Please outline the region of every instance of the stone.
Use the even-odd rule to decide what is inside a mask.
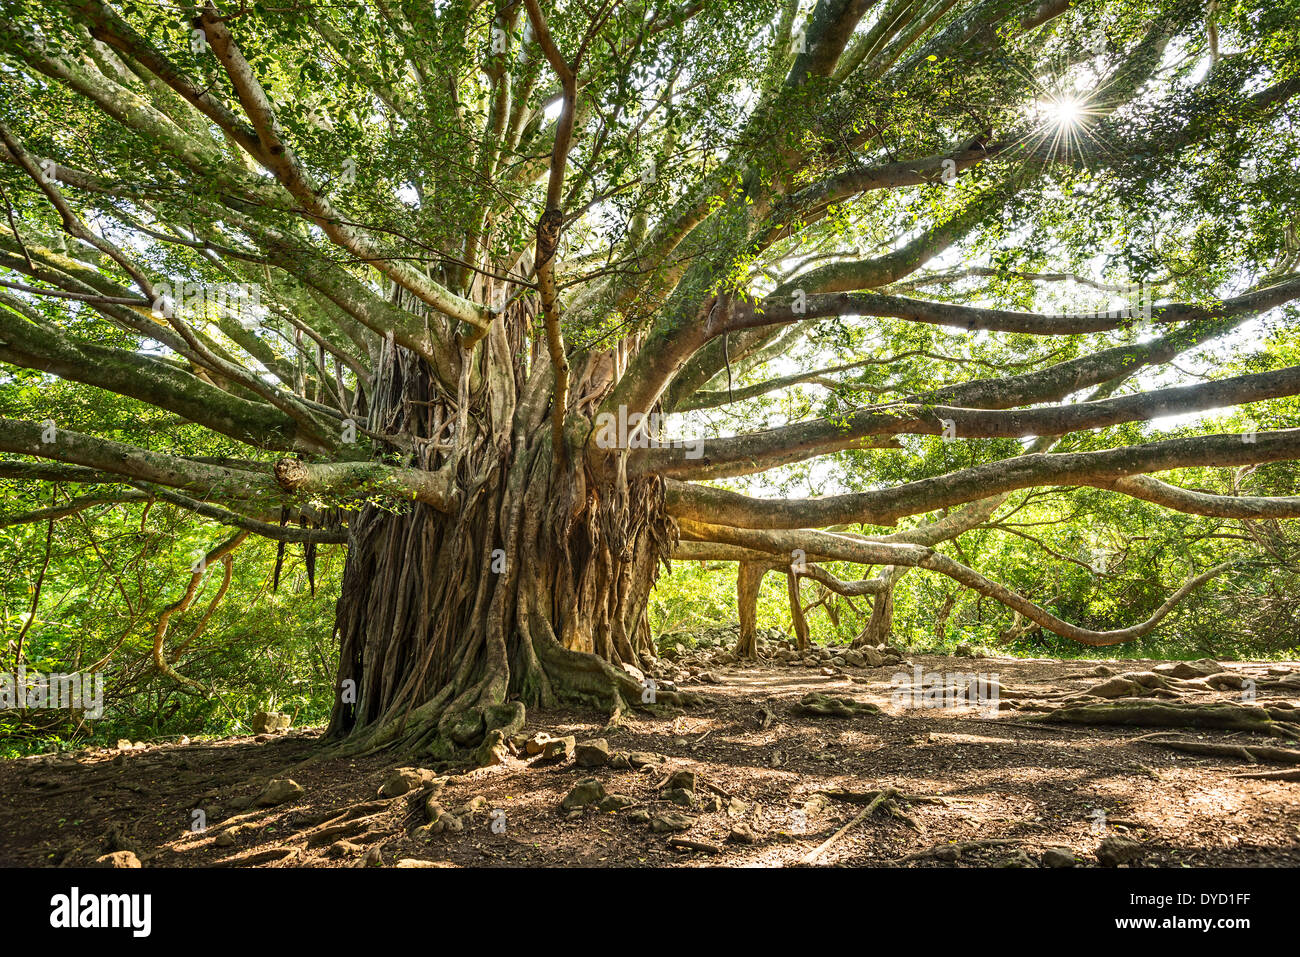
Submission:
[[[530,756],[534,756],[542,754],[546,744],[553,739],[549,733],[543,732],[538,732],[526,739],[524,749],[526,754]]]
[[[236,842],[235,834],[230,830],[225,830],[217,834],[214,840],[215,846],[222,847],[227,847],[234,846]]]
[[[1112,835],[1103,839],[1095,852],[1097,859],[1103,866],[1114,867],[1124,863],[1128,863],[1140,857],[1145,851],[1140,843],[1129,838],[1116,835]]]
[[[638,823],[644,823],[650,821],[650,813],[648,809],[644,808],[633,808],[627,812],[626,818],[630,821]]]
[[[599,767],[607,765],[610,761],[610,755],[608,743],[603,737],[582,742],[577,744],[574,753],[576,764],[581,767]]]
[[[597,806],[600,811],[607,812],[616,812],[635,805],[637,801],[633,796],[615,793],[606,795]]]
[[[643,752],[639,751],[628,753],[627,758],[632,768],[637,769],[662,763],[665,759],[661,756],[650,752]]]
[[[1041,856],[1041,863],[1043,867],[1052,868],[1066,868],[1075,866],[1077,862],[1072,850],[1066,847],[1048,847]]]
[[[490,730],[485,739],[478,747],[475,752],[474,762],[481,767],[504,765],[509,760],[510,751],[503,732],[498,729]]]
[[[699,783],[697,774],[693,770],[683,769],[673,772],[665,783],[664,788],[678,788],[693,791],[698,790]]]
[[[274,711],[259,711],[254,714],[250,724],[251,730],[256,734],[274,733],[290,729],[291,724],[290,716]]]
[[[651,832],[660,833],[673,833],[686,831],[695,824],[695,818],[681,812],[668,810],[655,815],[650,822]]]
[[[732,796],[725,808],[728,816],[734,818],[743,817],[750,809],[748,803],[737,797]]]
[[[726,840],[730,843],[755,844],[758,840],[757,835],[747,826],[741,825],[731,829]]]
[[[271,780],[257,797],[254,802],[256,806],[263,807],[276,806],[284,803],[303,794],[305,789],[290,778],[277,778]]]
[[[120,751],[125,751],[132,750],[133,748],[132,742],[128,739],[119,739],[116,743],[116,748]]]
[[[866,666],[874,668],[882,666],[885,662],[885,657],[877,650],[869,646],[859,649]]]
[[[628,755],[621,753],[616,753],[610,759],[609,766],[614,769],[621,770],[628,770],[632,768]]]
[[[606,795],[603,784],[597,779],[593,777],[581,779],[561,802],[561,809],[568,811],[599,803]]]
[[[431,861],[412,858],[405,858],[397,861],[394,867],[402,869],[445,868],[454,867],[451,863],[447,862]]]
[[[573,752],[576,746],[575,737],[571,735],[559,738],[553,738],[545,744],[541,755],[544,760],[551,761],[560,761],[568,758]]]
[[[93,866],[104,868],[127,869],[137,869],[143,867],[136,854],[130,851],[120,850],[102,856],[96,859]]]
[[[640,669],[628,663],[622,663],[622,668],[639,684],[645,686],[645,673]]]
[[[695,802],[695,794],[693,791],[678,787],[665,789],[661,794],[661,798],[669,802],[680,806],[689,808],[694,806]]]
[[[374,867],[383,866],[383,861],[381,851],[377,845],[367,850],[362,862],[363,866],[368,867]]]
[[[330,845],[326,853],[330,858],[341,858],[354,855],[362,851],[362,847],[346,840],[339,840]]]

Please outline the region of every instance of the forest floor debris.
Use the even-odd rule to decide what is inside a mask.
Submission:
[[[1015,696],[1010,714],[979,707],[899,707],[895,672],[969,672],[971,660],[918,655],[877,668],[792,666],[782,662],[707,664],[717,684],[682,679],[705,703],[683,712],[629,713],[618,729],[605,735],[601,715],[568,710],[533,712],[505,763],[462,773],[434,772],[417,757],[381,754],[301,764],[316,749],[315,732],[300,728],[269,737],[96,749],[0,762],[0,865],[111,865],[106,857],[156,866],[796,866],[1300,866],[1300,785],[1290,763],[1298,746],[1287,736],[1300,713],[1300,663],[1109,662],[981,657],[978,667]],[[1176,695],[1110,698],[1085,694],[1099,680],[1116,677]],[[874,707],[839,717],[801,710],[801,702],[839,699]],[[1083,723],[1082,710],[1109,722],[1115,714],[1139,716],[1134,723]],[[279,784],[274,805],[258,804],[272,782]],[[1172,728],[1144,723],[1164,716],[1184,723]],[[1068,727],[1037,722],[1070,713]],[[1256,702],[1243,701],[1243,683],[1259,692]]]

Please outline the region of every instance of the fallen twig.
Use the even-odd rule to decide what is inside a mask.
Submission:
[[[853,827],[858,823],[871,815],[881,806],[889,802],[897,795],[897,791],[890,787],[879,792],[875,798],[856,816],[815,849],[801,859],[800,864],[811,864]]]

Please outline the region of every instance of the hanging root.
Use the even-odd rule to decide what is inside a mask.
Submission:
[[[508,460],[489,460],[466,491],[459,512],[447,515],[418,504],[397,514],[368,509],[356,523],[340,602],[341,690],[349,684],[356,697],[336,706],[330,731],[342,740],[334,755],[358,755],[389,748],[412,753],[441,767],[498,763],[506,759],[509,739],[523,729],[527,708],[571,704],[604,712],[614,728],[630,710],[693,704],[696,696],[654,687],[641,676],[655,655],[644,608],[662,557],[670,553],[677,529],[662,508],[662,481],[621,477],[595,495],[576,461],[567,475],[552,475],[548,441],[539,441]]]

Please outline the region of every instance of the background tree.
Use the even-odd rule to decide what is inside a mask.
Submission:
[[[1207,494],[1147,477],[1173,468],[1249,466],[1300,458],[1300,429],[1155,438],[1138,427],[1151,419],[1251,403],[1289,426],[1300,367],[1285,364],[1297,263],[1294,98],[1299,89],[1296,5],[911,0],[792,2],[400,3],[274,7],[8,0],[1,30],[5,225],[0,230],[0,362],[124,397],[156,427],[130,439],[39,413],[0,419],[4,476],[74,488],[73,495],[145,496],[227,526],[213,544],[247,533],[306,548],[347,540],[335,629],[341,645],[331,729],[359,748],[395,741],[488,757],[532,705],[567,699],[617,711],[641,698],[639,671],[653,653],[645,607],[660,566],[672,556],[861,565],[932,571],[1071,639],[1095,644],[1145,635],[1185,593],[1224,568],[1197,569],[1145,622],[1102,633],[1064,621],[937,547],[989,519],[1009,493],[1067,485],[1106,490],[1177,512],[1256,520],[1300,515],[1295,496]],[[872,456],[870,488],[811,498],[754,497],[716,484],[830,456]],[[827,393],[820,406],[771,428],[765,399],[813,381]],[[1243,368],[1184,383],[1178,361],[1217,350]],[[1104,298],[1080,310],[1053,309],[1051,288],[1074,277]],[[1263,322],[1281,344],[1255,351]]]

